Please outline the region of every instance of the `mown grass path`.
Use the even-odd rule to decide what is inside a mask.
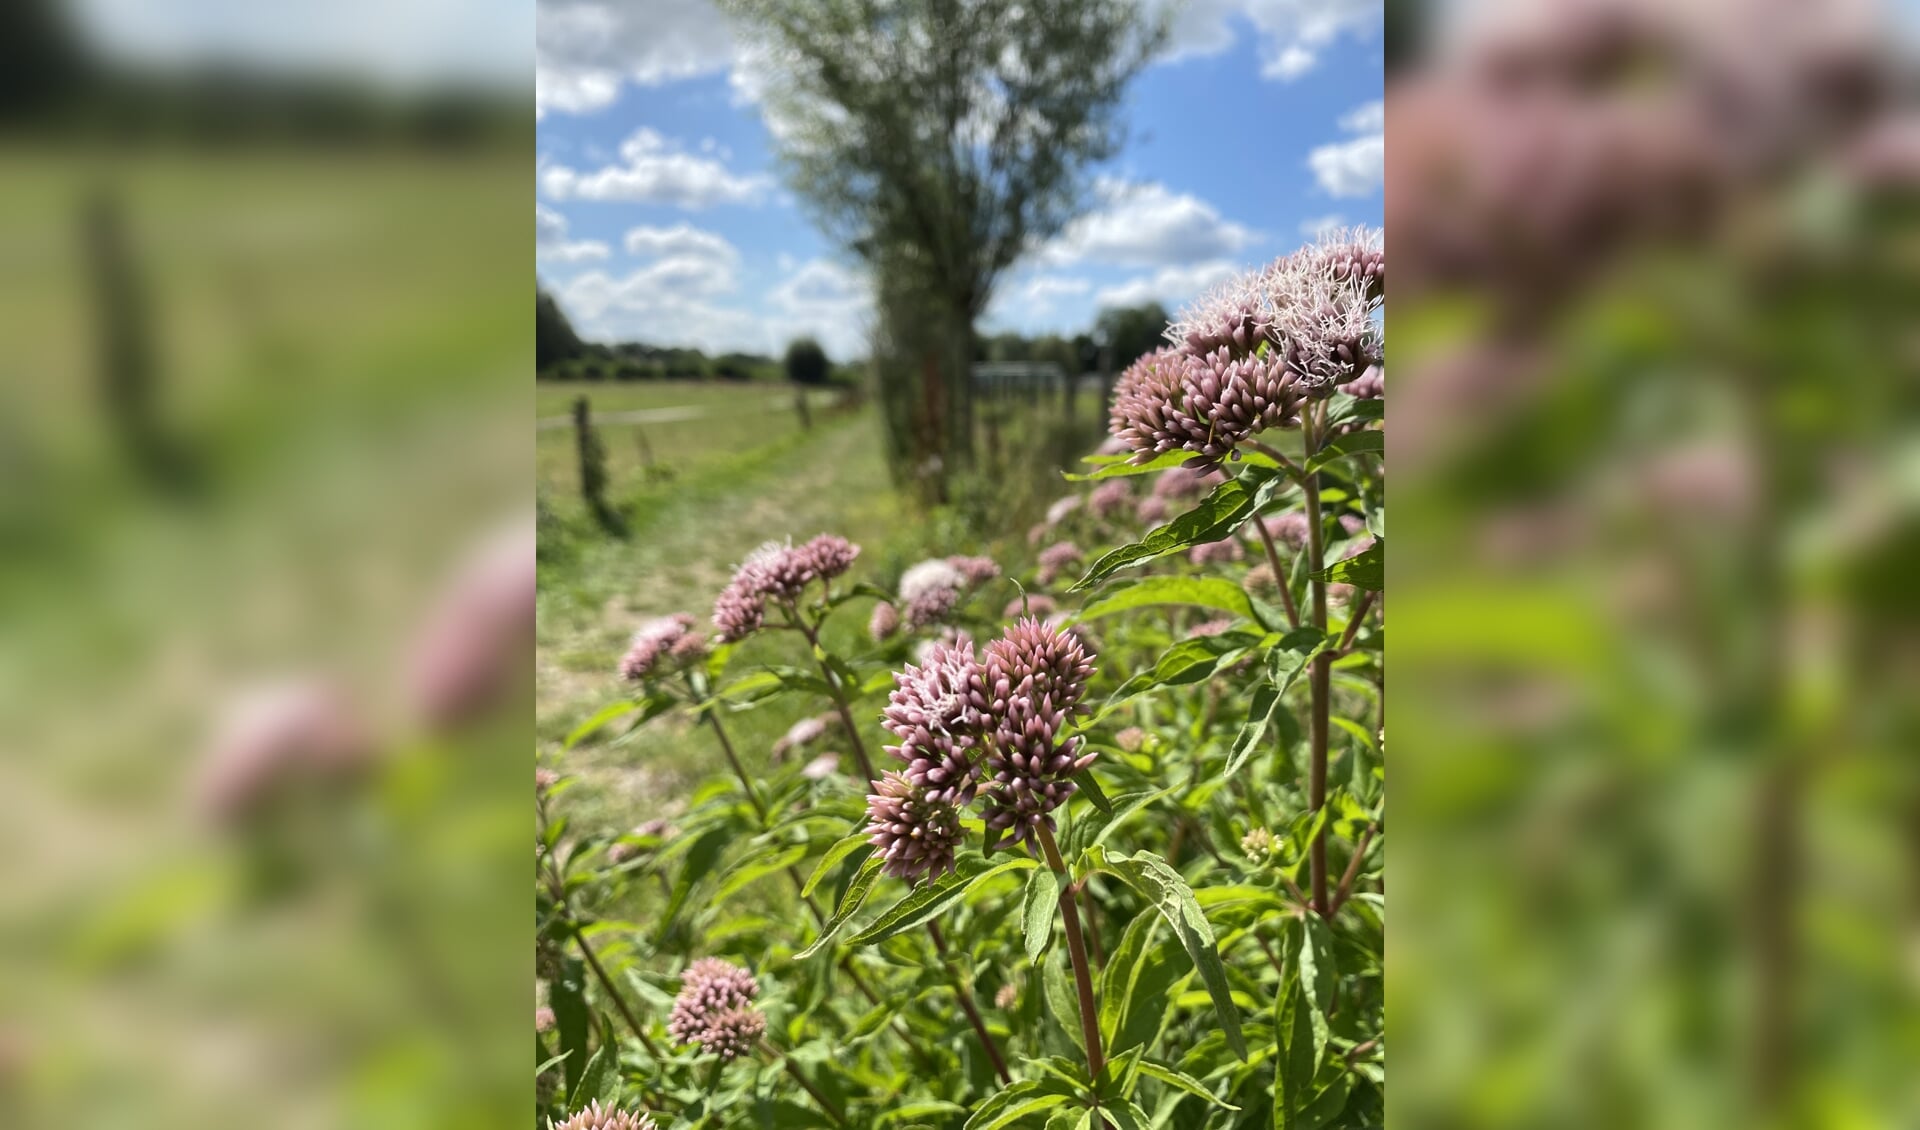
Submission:
[[[767,539],[802,539],[823,531],[841,532],[857,541],[881,536],[900,516],[888,483],[875,422],[868,414],[825,419],[812,433],[794,433],[755,447],[751,430],[714,426],[713,443],[731,445],[737,454],[725,463],[665,484],[643,487],[630,496],[630,534],[624,539],[603,538],[569,521],[572,553],[541,564],[536,682],[538,740],[543,751],[556,751],[577,722],[626,693],[613,670],[634,629],[652,617],[685,611],[705,623],[714,597],[730,577],[733,565]],[[571,806],[581,815],[625,824],[643,818],[719,765],[708,736],[663,719],[638,740],[618,746],[595,744],[574,750],[563,767],[583,780]],[[744,715],[732,726],[743,753],[752,763],[792,720],[774,709]],[[777,637],[750,642],[749,648],[783,649],[794,641]],[[842,632],[857,631],[851,613],[835,626]]]

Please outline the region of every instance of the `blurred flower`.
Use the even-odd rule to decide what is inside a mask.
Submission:
[[[1056,526],[1081,506],[1081,498],[1078,494],[1064,496],[1050,505],[1045,515],[1045,525],[1050,528]]]
[[[1276,516],[1262,518],[1270,535],[1279,543],[1297,550],[1305,547],[1308,541],[1309,525],[1306,515],[1302,511],[1292,510]]]
[[[1225,476],[1218,469],[1204,471],[1182,466],[1166,469],[1156,479],[1153,490],[1153,497],[1167,500],[1196,498],[1205,493],[1213,486],[1225,481]]]
[[[968,588],[976,588],[998,578],[1001,574],[1000,566],[994,559],[984,556],[951,556],[946,562],[962,575]]]
[[[556,1023],[555,1015],[551,1007],[541,1006],[536,1008],[534,1022],[536,1033],[543,1034],[552,1031]]]
[[[711,1019],[699,1041],[703,1050],[725,1060],[731,1060],[750,1053],[766,1032],[766,1020],[758,1010],[747,1004],[722,1011]]]
[[[1273,837],[1266,827],[1255,827],[1245,834],[1240,843],[1243,853],[1256,862],[1265,862],[1269,857],[1273,847]]]
[[[623,864],[637,857],[641,850],[638,846],[623,840],[616,840],[608,847],[607,854],[608,861],[615,865]]]
[[[1095,516],[1103,519],[1110,518],[1127,509],[1131,501],[1130,483],[1125,479],[1114,479],[1102,483],[1091,492],[1088,499],[1088,507]]]
[[[930,591],[942,589],[957,592],[967,586],[967,575],[948,559],[935,558],[922,561],[909,568],[902,574],[898,591],[900,602],[910,604]]]
[[[1050,533],[1048,525],[1043,522],[1030,526],[1026,540],[1030,546],[1037,545]]]
[[[541,767],[536,769],[535,777],[536,791],[542,793],[546,792],[559,782],[560,774],[552,769]]]
[[[1038,557],[1039,568],[1036,579],[1043,585],[1051,584],[1063,570],[1083,559],[1083,554],[1077,545],[1070,542],[1058,542],[1041,551]]]
[[[1200,638],[1216,636],[1224,633],[1232,628],[1234,621],[1230,618],[1220,618],[1203,622],[1192,627],[1188,634],[1190,638]]]
[[[794,552],[806,565],[811,575],[810,579],[831,580],[843,575],[849,570],[860,552],[860,548],[840,536],[822,533]]]
[[[604,1110],[596,1100],[587,1107],[575,1113],[563,1123],[549,1121],[549,1130],[655,1130],[655,1122],[646,1114],[635,1115],[626,1111],[608,1108]]]
[[[883,862],[883,872],[910,881],[922,877],[936,879],[955,870],[955,855],[963,835],[958,806],[931,798],[927,790],[915,786],[902,773],[889,771],[875,784],[876,792],[868,796],[868,827],[864,830]]]
[[[524,685],[533,635],[536,580],[533,523],[517,523],[480,547],[462,566],[416,638],[405,680],[409,701],[414,713],[432,729],[448,729],[472,720]]]
[[[957,589],[947,588],[929,588],[916,596],[908,603],[905,615],[905,622],[910,630],[919,631],[947,619],[959,602],[959,593]]]
[[[654,675],[662,658],[672,659],[677,665],[704,652],[704,642],[694,630],[694,618],[682,612],[650,621],[636,632],[629,650],[619,665],[620,674],[626,681],[637,682]],[[690,640],[694,643],[691,650],[683,646]]]
[[[255,691],[235,701],[202,763],[193,789],[196,807],[207,816],[220,821],[239,819],[260,807],[275,790],[296,777],[335,778],[362,768],[377,752],[368,733],[343,689],[326,678],[309,678]]]
[[[995,996],[995,1006],[1003,1011],[1010,1011],[1019,1003],[1019,988],[1016,983],[1010,982],[998,989]]]
[[[819,755],[807,763],[801,770],[802,777],[816,781],[828,779],[838,773],[841,759],[840,753],[828,752]]]
[[[1156,525],[1165,521],[1169,513],[1166,501],[1161,497],[1151,496],[1140,501],[1136,509],[1136,516],[1141,523],[1148,525]]]
[[[1239,541],[1230,538],[1219,541],[1194,545],[1189,552],[1190,563],[1197,566],[1243,560],[1245,553]]]
[[[869,635],[876,643],[891,637],[899,630],[900,624],[899,613],[893,604],[882,601],[874,607],[869,623]]]
[[[1131,753],[1140,751],[1146,743],[1148,736],[1145,730],[1136,726],[1121,729],[1115,736],[1116,744],[1124,751]]]
[[[1057,604],[1053,598],[1043,593],[1034,593],[1010,601],[1003,610],[1002,617],[1011,618],[1027,615],[1046,617],[1057,611]]]
[[[677,1045],[700,1044],[703,1049],[730,1059],[742,1052],[739,1041],[746,1036],[748,1048],[764,1030],[764,1019],[760,1020],[761,1030],[747,1035],[753,1024],[741,1015],[747,1013],[757,1016],[751,1006],[760,989],[757,981],[749,971],[724,960],[710,957],[694,961],[682,975],[682,984],[669,1017],[668,1032]]]
[[[658,818],[641,823],[632,832],[638,836],[665,839],[673,838],[677,831],[667,819]]]
[[[1248,591],[1254,593],[1262,593],[1270,591],[1277,591],[1277,583],[1270,563],[1262,562],[1248,570],[1243,580],[1243,587]]]
[[[793,723],[783,736],[774,743],[771,751],[775,760],[783,760],[792,750],[806,746],[822,737],[827,732],[828,720],[819,716],[811,716]]]

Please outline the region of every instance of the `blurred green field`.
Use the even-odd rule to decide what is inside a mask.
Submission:
[[[579,479],[571,415],[574,399],[587,395],[616,493],[647,477],[650,464],[655,479],[730,461],[744,442],[747,450],[789,439],[802,430],[793,386],[767,383],[542,381],[536,385],[536,475],[541,491],[577,495]],[[811,389],[806,396],[816,418],[828,412],[843,394],[838,389]]]

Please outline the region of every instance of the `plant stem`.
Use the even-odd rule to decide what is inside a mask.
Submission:
[[[1011,1085],[1012,1079],[1005,1062],[987,1029],[971,993],[959,976],[958,972],[947,962],[947,947],[943,936],[936,923],[930,921],[927,926],[943,965],[952,977],[959,1002],[976,1033],[996,1073],[1004,1085]]]
[[[765,1052],[777,1058],[786,1070],[814,1100],[836,1125],[844,1127],[846,1123],[843,1113],[823,1095],[792,1060],[763,1039],[761,1045]]]
[[[1310,731],[1309,807],[1316,817],[1325,806],[1328,757],[1331,653],[1323,648],[1311,661],[1310,674],[1311,713]],[[1324,542],[1318,476],[1306,473],[1301,480],[1307,516],[1310,624],[1324,634],[1327,626],[1326,583],[1317,577],[1324,567]],[[1323,824],[1316,833],[1309,849],[1309,858],[1313,907],[1324,917],[1330,913],[1327,879],[1325,829]],[[1320,439],[1317,405],[1303,415],[1305,459],[1311,461]]]
[[[817,627],[807,622],[804,617],[789,612],[796,626],[803,634],[829,688],[830,695],[839,714],[849,741],[860,763],[863,772],[870,781],[878,779],[855,722],[843,687],[835,673],[825,660],[825,654],[820,645]]]
[[[1289,575],[1283,568],[1275,542],[1263,518],[1255,516],[1253,523],[1261,538],[1269,565],[1274,575],[1275,584],[1281,595],[1290,627],[1297,628],[1300,624],[1299,613],[1291,591]]]
[[[624,998],[616,989],[609,975],[601,964],[582,932],[576,927],[575,938],[585,960],[628,1025],[651,1055],[662,1061],[666,1058],[652,1041]]]
[[[1060,854],[1051,831],[1043,820],[1036,828],[1045,859],[1060,881],[1059,903],[1077,988],[1081,1024],[1091,1079],[1097,1082],[1103,1074],[1105,1065],[1090,969],[1072,887],[1072,877]]]
[[[1336,914],[1350,897],[1359,868],[1376,832],[1377,825],[1371,825],[1364,831],[1342,876],[1332,899],[1329,913]]]
[[[1351,608],[1347,625],[1335,651],[1339,653],[1346,653],[1371,607],[1375,594],[1372,590],[1364,590],[1358,600]]]
[[[713,730],[729,763],[764,828],[769,822],[768,811],[758,795],[716,713],[710,708],[705,715]]]

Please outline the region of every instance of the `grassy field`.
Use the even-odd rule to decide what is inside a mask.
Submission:
[[[1023,534],[1036,512],[1067,489],[1058,477],[1059,451],[1091,447],[1091,414],[1070,430],[1044,412],[1033,413],[1007,436],[1025,460],[978,477],[953,505],[921,513],[891,489],[873,411],[816,413],[814,430],[802,433],[791,413],[767,412],[761,387],[635,386],[626,403],[673,407],[675,391],[697,394],[677,403],[714,408],[710,421],[751,419],[749,428],[696,421],[657,430],[690,449],[671,480],[615,471],[612,496],[630,525],[624,539],[594,529],[579,500],[570,464],[544,478],[538,632],[537,737],[542,753],[555,756],[576,724],[628,693],[614,671],[635,629],[651,617],[686,611],[704,622],[735,564],[767,539],[803,539],[824,531],[839,533],[864,547],[855,575],[889,586],[906,566],[932,555],[985,552],[1010,565],[1031,553]],[[565,754],[557,764],[577,779],[567,805],[572,818],[613,832],[673,810],[699,779],[725,770],[710,733],[666,717],[621,744],[593,740]],[[750,768],[765,763],[771,745],[800,715],[798,706],[774,705],[730,718],[727,726]],[[805,663],[797,637],[767,632],[745,644],[733,662],[739,671],[763,661]],[[829,623],[829,645],[841,653],[860,654],[870,647],[864,630],[871,601],[860,598]],[[572,459],[569,431],[541,432],[542,462],[555,447]],[[620,445],[611,426],[601,434],[611,457]]]
[[[716,442],[720,436],[735,444],[744,433],[753,447],[786,440],[802,430],[793,387],[779,384],[727,384],[708,382],[602,382],[546,381],[536,384],[536,474],[541,490],[568,495],[578,491],[578,468],[570,417],[574,399],[587,395],[617,494],[633,482],[698,472],[704,467],[732,459],[733,449]],[[842,395],[837,389],[813,389],[807,395],[814,416],[824,416]]]

